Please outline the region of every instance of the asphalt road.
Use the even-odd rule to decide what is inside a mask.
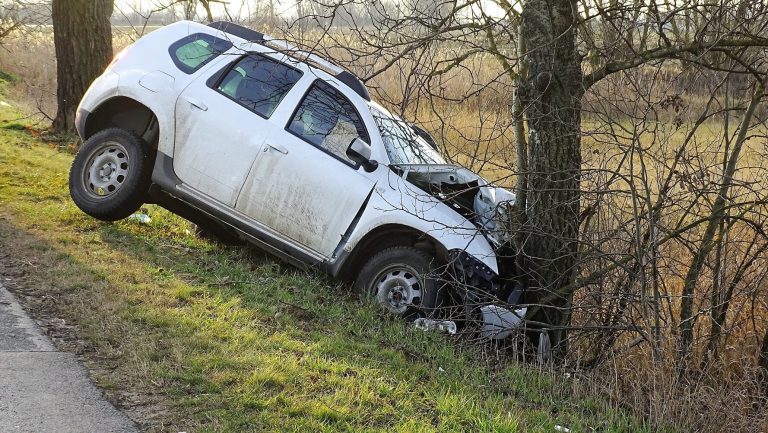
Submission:
[[[0,283],[0,433],[31,433],[46,432],[69,433],[111,433],[115,432],[138,433],[136,426],[105,399],[103,395],[91,382],[85,370],[73,354],[57,351],[33,320],[27,315],[13,296]]]

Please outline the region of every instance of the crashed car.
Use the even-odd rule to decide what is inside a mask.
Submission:
[[[84,143],[73,161],[69,182],[72,199],[82,211],[100,220],[113,221],[133,215],[143,203],[156,203],[203,226],[233,233],[294,264],[322,268],[334,277],[346,279],[387,309],[400,315],[416,311],[429,315],[448,303],[484,319],[486,335],[504,337],[524,316],[525,308],[516,308],[522,289],[514,278],[514,262],[504,250],[509,230],[504,226],[515,196],[462,167],[446,163],[429,133],[406,122],[372,101],[364,84],[351,73],[312,53],[304,52],[286,42],[225,21],[206,25],[182,21],[151,32],[120,53],[88,90],[77,109],[76,128]]]

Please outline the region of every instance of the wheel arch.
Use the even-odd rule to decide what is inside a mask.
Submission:
[[[355,246],[342,263],[336,275],[346,280],[353,280],[370,257],[385,249],[397,246],[411,246],[429,253],[442,263],[447,262],[448,252],[445,246],[433,237],[415,228],[399,224],[385,224],[375,228],[365,235]]]
[[[115,96],[105,101],[89,114],[86,120],[83,131],[83,141],[87,139],[96,133],[107,128],[117,127],[131,131],[148,143],[152,149],[157,150],[160,132],[158,117],[149,107],[134,99],[124,96]]]

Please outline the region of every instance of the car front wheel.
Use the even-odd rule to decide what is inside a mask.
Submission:
[[[387,310],[398,315],[406,314],[409,308],[414,308],[426,315],[432,315],[439,306],[440,297],[438,291],[440,285],[436,277],[437,268],[434,257],[428,253],[413,247],[404,246],[389,248],[381,251],[372,257],[362,268],[356,280],[355,285],[364,296],[370,297]]]
[[[138,210],[143,203],[151,180],[151,173],[154,153],[144,140],[129,131],[118,128],[111,128],[96,133],[85,142],[75,157],[70,171],[69,184],[71,197],[77,206],[88,215],[104,221],[115,221],[126,217]]]

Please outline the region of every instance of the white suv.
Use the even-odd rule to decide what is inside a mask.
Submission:
[[[514,260],[506,249],[504,219],[515,198],[509,191],[493,186],[469,170],[445,163],[429,133],[396,117],[372,100],[360,79],[321,58],[247,28],[223,22],[206,25],[184,21],[154,31],[124,50],[91,86],[79,106],[76,123],[84,144],[73,162],[69,184],[73,200],[85,213],[108,222],[132,215],[144,202],[156,203],[204,226],[225,228],[294,264],[319,267],[336,277],[353,280],[358,288],[395,313],[434,312],[442,305],[460,305],[467,314],[480,314],[486,321],[486,330],[498,338],[519,322],[526,309],[512,309],[519,301],[522,286],[515,281]]]

